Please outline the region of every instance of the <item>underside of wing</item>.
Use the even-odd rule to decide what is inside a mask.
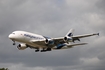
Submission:
[[[53,39],[55,43],[55,44],[64,43],[66,43],[64,41],[64,37],[60,37],[58,38],[53,38]]]

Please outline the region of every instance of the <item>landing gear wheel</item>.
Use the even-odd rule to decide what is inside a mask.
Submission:
[[[46,50],[41,50],[41,52],[46,52]]]
[[[44,50],[39,51],[42,52],[44,52]]]
[[[47,51],[51,51],[51,48],[47,48]]]
[[[15,43],[14,41],[13,45],[17,44]]]
[[[16,45],[15,41],[13,39],[12,42],[13,40],[13,45]]]
[[[40,52],[46,52],[47,50],[46,51],[44,47]]]
[[[38,49],[36,50],[35,51],[35,52],[39,52],[39,49]]]

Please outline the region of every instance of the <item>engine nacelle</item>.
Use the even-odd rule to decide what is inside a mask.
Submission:
[[[64,40],[66,43],[71,42],[73,41],[72,37],[64,37]]]
[[[23,50],[27,48],[27,45],[25,44],[20,44],[16,47],[20,50]]]
[[[51,39],[46,39],[45,42],[45,44],[52,45],[54,44],[54,41]]]

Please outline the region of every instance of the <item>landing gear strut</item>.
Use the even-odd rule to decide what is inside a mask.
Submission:
[[[13,41],[13,45],[16,45],[15,41],[11,40]]]
[[[46,51],[44,47],[40,52],[46,52],[47,50]]]

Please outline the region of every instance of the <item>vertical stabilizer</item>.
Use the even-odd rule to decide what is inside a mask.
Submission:
[[[67,32],[66,37],[72,37],[73,35],[74,29],[70,29],[68,33]]]

